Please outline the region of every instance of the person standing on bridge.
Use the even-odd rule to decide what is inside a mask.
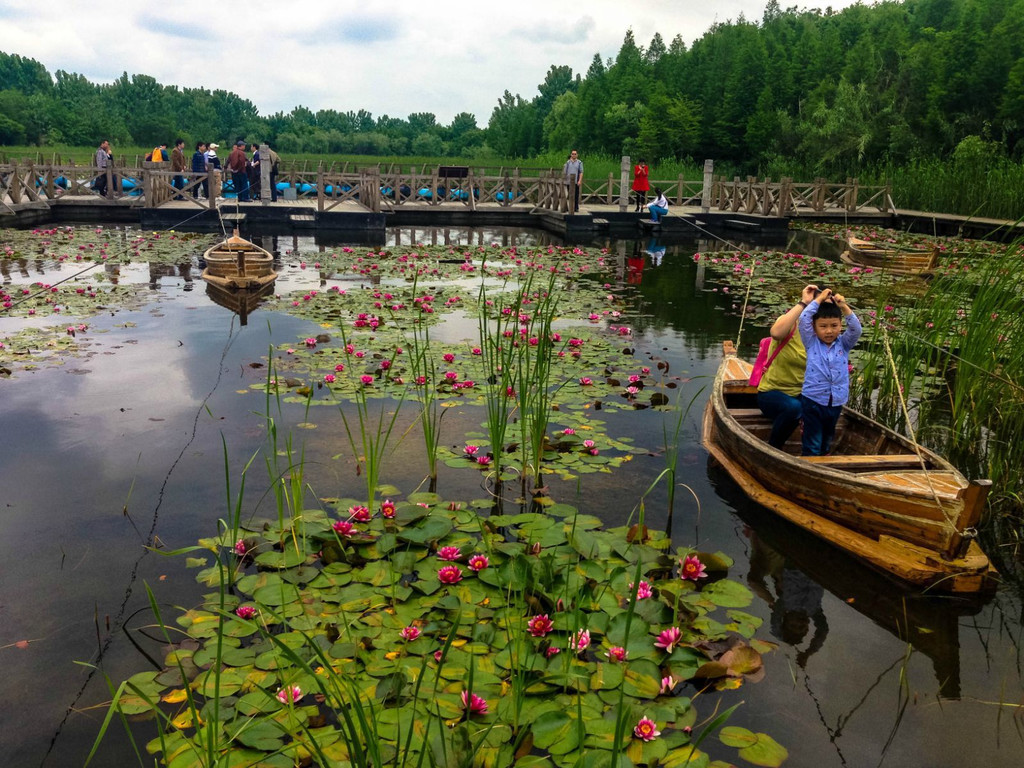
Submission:
[[[195,151],[191,159],[191,170],[194,177],[203,176],[201,183],[203,197],[208,199],[209,193],[209,187],[208,178],[204,177],[208,170],[206,153],[207,147],[205,142],[200,141],[196,143]],[[199,185],[192,187],[192,195],[194,199],[198,199],[199,193]]]
[[[246,155],[244,140],[238,140],[230,153],[227,164],[232,176],[232,183],[239,201],[249,201],[247,167],[248,159]]]
[[[580,192],[583,176],[583,162],[579,160],[577,150],[572,150],[568,159],[564,165],[563,170],[567,183],[571,183],[572,178],[575,177],[574,200],[571,212],[575,213],[579,211]]]
[[[107,193],[107,168],[112,162],[112,156],[108,140],[103,140],[96,151],[95,160],[98,170],[98,174],[93,183],[93,188],[101,197],[106,197]]]
[[[183,189],[185,185],[185,179],[184,174],[187,168],[184,152],[185,139],[177,138],[175,142],[174,148],[171,153],[171,170],[176,174],[172,180],[172,185],[179,191]],[[179,194],[176,199],[180,200],[184,198]]]
[[[634,168],[634,177],[632,188],[635,195],[635,212],[639,212],[645,207],[646,203],[647,193],[650,189],[649,178],[649,167],[643,158],[639,158]]]

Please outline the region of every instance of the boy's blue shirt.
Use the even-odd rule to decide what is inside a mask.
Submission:
[[[798,323],[798,328],[807,353],[807,365],[801,394],[823,406],[844,406],[849,398],[849,352],[856,344],[862,333],[862,325],[854,312],[845,317],[846,326],[844,331],[830,346],[818,339],[814,331],[812,318],[819,307],[819,302],[813,299],[801,313]]]

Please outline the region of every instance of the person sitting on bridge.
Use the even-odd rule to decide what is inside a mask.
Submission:
[[[660,187],[655,187],[654,191],[655,195],[655,199],[647,205],[651,215],[651,222],[655,224],[659,223],[661,217],[667,215],[668,211],[668,201]]]

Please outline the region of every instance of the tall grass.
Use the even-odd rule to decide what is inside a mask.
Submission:
[[[877,174],[867,172],[860,177],[861,183],[891,183],[892,197],[900,208],[913,210],[943,212],[970,216],[1003,219],[1012,221],[1018,219],[1024,211],[1024,165],[1003,159],[994,161],[981,167],[973,163],[929,159],[914,161],[906,165],[884,169]]]

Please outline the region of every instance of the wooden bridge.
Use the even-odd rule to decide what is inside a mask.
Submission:
[[[318,213],[352,209],[381,214],[411,207],[434,209],[452,204],[468,209],[525,207],[538,212],[572,215],[573,191],[560,169],[538,170],[471,168],[462,165],[403,170],[394,166],[330,167],[283,163],[276,182],[286,185],[280,195],[283,201],[304,201]],[[221,172],[177,174],[169,170],[169,163],[115,163],[101,173],[106,176],[106,195],[102,196],[91,188],[101,171],[97,166],[24,161],[0,164],[0,211],[10,213],[22,207],[59,206],[73,201],[153,209],[166,206],[217,209],[224,183]],[[856,178],[834,183],[820,178],[808,183],[750,177],[728,179],[708,173],[701,180],[674,179],[652,180],[652,187],[662,187],[672,207],[790,218],[806,213],[887,214],[894,210],[889,187],[860,185]],[[622,213],[631,208],[629,158],[623,158],[622,172],[602,178],[585,177],[580,192],[581,207],[618,207]],[[262,189],[270,187],[269,165],[263,163]],[[210,191],[208,199],[192,195],[206,184]],[[183,176],[184,188],[180,191],[172,185],[176,176]],[[261,205],[271,205],[268,195],[262,195]]]

